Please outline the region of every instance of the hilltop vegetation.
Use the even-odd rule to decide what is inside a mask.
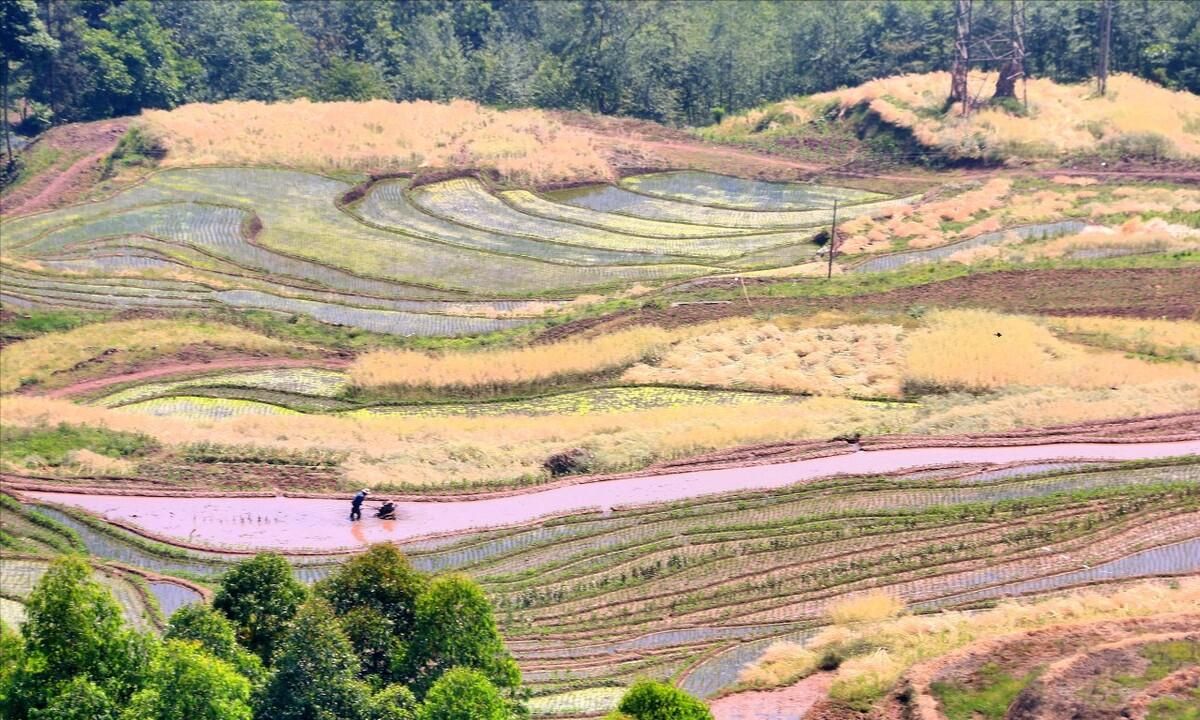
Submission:
[[[1107,96],[1096,95],[1094,83],[1060,84],[1048,78],[1033,78],[1021,92],[1028,100],[1028,109],[1018,99],[1005,104],[986,104],[997,75],[977,72],[969,77],[969,88],[983,97],[984,106],[964,116],[960,104],[946,103],[949,72],[897,75],[853,87],[789,99],[725,118],[718,124],[699,131],[702,138],[767,147],[784,147],[829,123],[847,123],[861,134],[878,134],[877,143],[898,143],[897,151],[913,152],[902,144],[909,137],[919,147],[950,160],[999,160],[1025,158],[1101,157],[1111,159],[1157,160],[1200,156],[1200,96],[1187,92],[1177,92],[1126,74],[1113,75]]]

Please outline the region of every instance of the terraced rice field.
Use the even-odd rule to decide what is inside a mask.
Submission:
[[[299,412],[289,408],[269,403],[250,400],[182,395],[174,395],[169,397],[156,398],[125,404],[121,409],[127,412],[133,412],[161,417],[175,417],[199,420],[215,420],[246,416],[295,415]]]
[[[818,209],[784,211],[774,210],[740,210],[700,205],[651,196],[608,185],[575,188],[548,193],[547,197],[558,202],[599,212],[613,213],[666,222],[695,223],[735,228],[774,229],[793,227],[812,227],[828,224],[832,218],[832,205]],[[845,219],[874,214],[888,208],[915,203],[918,198],[912,197],[869,202],[846,207],[844,211],[839,208],[838,218]]]
[[[1015,468],[947,467],[902,476],[833,478],[766,492],[743,492],[634,509],[579,513],[518,527],[400,543],[416,567],[426,570],[463,570],[478,579],[496,604],[503,630],[535,695],[531,707],[538,717],[569,717],[608,711],[619,696],[616,687],[639,677],[679,678],[683,689],[707,697],[734,683],[741,667],[779,639],[802,641],[816,632],[829,601],[870,588],[886,588],[917,610],[967,606],[990,598],[1047,592],[1101,581],[1200,572],[1200,465],[1194,459],[1137,465],[1034,463]],[[180,557],[165,557],[135,545],[124,530],[99,531],[61,511],[44,510],[76,531],[94,554],[168,573],[184,571],[213,577],[239,556],[189,550]],[[309,582],[323,577],[339,560],[338,556],[297,557],[297,575]]]
[[[619,185],[629,190],[643,194],[702,205],[748,210],[801,210],[830,206],[836,200],[843,206],[885,199],[883,195],[854,189],[802,184],[766,182],[694,171],[674,171],[635,176],[623,179]]]
[[[147,588],[138,584],[141,582],[108,567],[97,567],[92,577],[110,590],[123,609],[127,620],[137,628],[145,630],[155,626],[158,615]],[[23,616],[23,608],[16,607],[22,599],[26,599],[38,581],[49,567],[49,560],[11,556],[2,556],[0,560],[0,571],[6,608],[4,614],[16,617]]]
[[[202,420],[262,414],[288,414],[292,411],[334,413],[365,417],[380,416],[427,417],[543,416],[625,412],[654,408],[709,405],[736,405],[759,406],[797,402],[797,395],[652,386],[598,388],[517,400],[399,405],[377,405],[355,408],[355,402],[341,396],[351,383],[344,372],[314,368],[275,368],[266,370],[225,373],[134,385],[93,399],[90,404],[161,416],[172,416]]]
[[[898,269],[907,265],[937,262],[961,251],[998,244],[1014,236],[1023,240],[1032,240],[1077,233],[1086,228],[1088,224],[1077,219],[1058,222],[1030,225],[1012,228],[1001,231],[985,233],[972,238],[932,248],[890,254],[853,264],[852,272],[880,272]]]
[[[225,306],[312,317],[322,322],[394,335],[449,336],[481,334],[511,329],[534,319],[505,308],[513,297],[557,297],[724,272],[732,268],[795,264],[814,254],[812,226],[825,222],[827,201],[835,197],[860,203],[847,212],[871,212],[890,201],[872,193],[828,187],[744,181],[696,172],[628,179],[625,184],[703,198],[721,188],[727,207],[711,207],[605,187],[675,209],[655,218],[581,207],[524,191],[493,192],[477,179],[465,178],[412,188],[406,180],[388,180],[371,186],[362,198],[342,208],[338,203],[353,187],[340,180],[296,171],[258,168],[187,168],[162,171],[106,199],[3,221],[0,246],[4,301],[20,307],[200,309]]]
[[[542,241],[603,248],[621,251],[684,257],[724,258],[775,246],[793,245],[810,242],[812,233],[807,232],[784,232],[749,235],[739,234],[732,237],[691,237],[649,238],[537,217],[532,217],[509,206],[492,194],[477,180],[464,178],[420,187],[412,191],[413,202],[427,212],[464,225],[476,225]]]
[[[702,405],[756,405],[794,402],[798,399],[792,395],[647,386],[607,388],[566,393],[526,400],[405,406],[381,406],[352,411],[350,415],[395,415],[417,417],[470,417],[507,415],[548,416],[631,411],[651,408]]]
[[[190,388],[213,387],[257,389],[328,398],[335,397],[348,386],[349,382],[345,372],[315,368],[270,368],[272,369],[222,373],[164,382],[139,384],[104,396],[93,403],[105,407],[116,407],[157,397],[177,394]]]

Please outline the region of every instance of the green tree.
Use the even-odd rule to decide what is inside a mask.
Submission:
[[[495,686],[480,672],[465,668],[454,668],[441,675],[429,690],[417,714],[418,720],[508,720],[511,716],[506,703]]]
[[[152,648],[150,639],[126,628],[120,608],[108,590],[92,579],[90,566],[79,557],[67,556],[55,560],[31,593],[27,605],[27,619],[22,628],[25,644],[23,663],[13,673],[10,691],[5,699],[4,716],[12,720],[39,717],[37,711],[71,704],[71,695],[84,693],[96,707],[116,707],[124,704],[140,685]]]
[[[618,710],[638,720],[712,720],[712,715],[704,703],[669,684],[647,680],[637,681],[626,693],[618,706]]]
[[[4,708],[14,675],[24,662],[24,643],[19,633],[0,620],[0,708]]]
[[[129,704],[121,714],[121,720],[250,720],[252,716],[250,701],[251,683],[230,664],[206,652],[197,641],[168,640],[155,656],[145,686],[134,694]]]
[[[368,682],[378,687],[392,681],[405,679],[404,672],[409,648],[403,638],[395,632],[393,622],[377,610],[369,607],[360,607],[350,611],[338,619],[360,662],[360,675]]]
[[[334,59],[329,68],[324,71],[312,94],[312,99],[320,101],[363,101],[391,96],[388,88],[378,69],[369,64],[357,61]]]
[[[96,683],[84,676],[76,676],[58,684],[55,694],[43,709],[31,709],[29,717],[33,720],[117,720],[118,707]]]
[[[415,720],[418,706],[417,700],[411,690],[401,684],[392,684],[375,694],[370,701],[367,716],[370,720]]]
[[[366,552],[352,558],[316,587],[316,592],[327,600],[340,616],[358,608],[370,608],[389,618],[396,633],[408,634],[413,626],[418,598],[427,587],[427,579],[413,568],[403,553],[392,544],[382,543],[370,546]]]
[[[427,584],[425,576],[413,569],[407,558],[392,544],[377,544],[350,560],[317,586],[316,593],[326,599],[340,617],[344,629],[361,661],[363,675],[373,675],[381,682],[405,679],[400,673],[407,654],[405,640],[413,631],[416,603]]]
[[[428,688],[445,672],[454,666],[479,670],[494,684],[506,690],[516,689],[520,683],[519,670],[505,648],[497,627],[490,602],[476,583],[464,575],[448,575],[435,578],[416,602],[415,626],[410,651],[411,682],[418,693]]]
[[[59,45],[48,33],[37,13],[37,7],[33,0],[5,0],[0,6],[0,126],[3,136],[7,164],[11,165],[13,158],[10,135],[9,108],[9,88],[12,63],[25,62],[52,53]]]
[[[102,26],[98,28],[81,27],[79,33],[84,45],[80,60],[90,81],[83,95],[83,117],[93,118],[135,114],[143,108],[171,108],[182,100],[183,83],[181,78],[178,48],[171,33],[160,25],[149,0],[128,0],[104,13]]]
[[[213,600],[213,606],[235,624],[239,642],[259,656],[265,664],[270,665],[277,646],[287,631],[287,625],[307,596],[306,590],[292,575],[291,567],[281,555],[265,553],[239,564],[224,576]]]
[[[289,21],[284,3],[279,0],[241,0],[237,3],[218,0],[191,0],[184,2],[168,1],[159,3],[158,11],[181,43],[185,57],[190,59],[187,94],[189,100],[209,102],[230,99],[272,101],[298,97],[310,84],[310,68],[313,64],[311,41]],[[307,3],[319,8],[319,3]]]
[[[195,603],[181,607],[170,617],[164,640],[195,641],[211,655],[230,664],[240,673],[256,685],[265,680],[265,671],[260,658],[239,645],[236,640],[234,626],[226,617],[206,604]]]
[[[314,598],[300,608],[293,621],[290,631],[281,644],[273,675],[266,689],[257,715],[265,720],[355,720],[365,717],[370,698],[368,689],[356,680],[358,661],[349,642],[343,633],[328,603],[320,598]]]

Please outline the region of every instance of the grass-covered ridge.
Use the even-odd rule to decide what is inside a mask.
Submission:
[[[1187,92],[1177,92],[1130,75],[1118,74],[1110,77],[1108,96],[1097,96],[1094,83],[1062,84],[1039,77],[1028,81],[1029,110],[1018,104],[979,107],[963,119],[960,105],[948,106],[946,100],[951,85],[948,72],[896,76],[874,80],[855,87],[787,100],[723,119],[718,125],[700,130],[701,137],[720,141],[770,145],[792,136],[805,136],[808,125],[862,115],[854,111],[863,108],[880,121],[914,139],[918,146],[951,159],[995,160],[1010,157],[1060,157],[1068,153],[1115,157],[1136,156],[1150,160],[1174,156],[1195,157],[1200,154],[1194,118],[1200,115],[1200,97]],[[986,102],[997,79],[994,73],[972,73],[969,82],[972,98],[978,93]]]

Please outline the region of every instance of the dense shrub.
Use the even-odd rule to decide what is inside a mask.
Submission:
[[[619,711],[637,720],[712,720],[712,715],[704,703],[671,685],[664,683],[647,680],[642,680],[634,684],[625,694],[618,707]]]

